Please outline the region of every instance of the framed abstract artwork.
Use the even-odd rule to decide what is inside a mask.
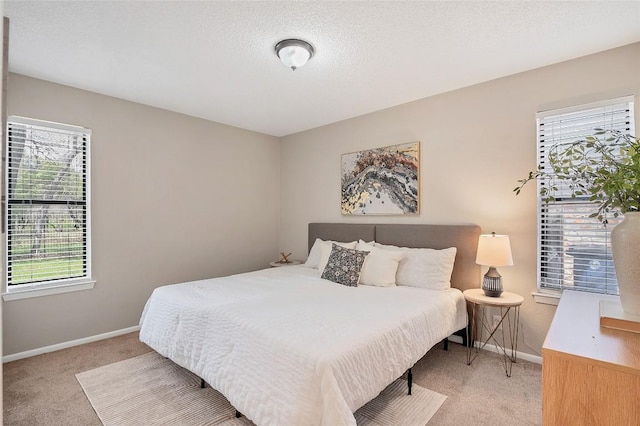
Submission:
[[[420,156],[419,141],[405,144],[396,145],[350,153],[342,155],[341,200],[341,210],[343,215],[388,215],[419,214],[419,180]]]

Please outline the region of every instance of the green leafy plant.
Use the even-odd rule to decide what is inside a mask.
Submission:
[[[593,203],[597,210],[589,217],[596,217],[604,223],[609,213],[616,217],[621,214],[640,211],[640,139],[618,131],[595,129],[594,135],[577,141],[553,145],[549,151],[547,168],[539,166],[537,170],[529,172],[527,177],[518,181],[519,185],[514,190],[517,196],[527,183],[534,180],[540,180],[540,195],[547,204],[568,192],[572,198],[589,197],[589,201]]]

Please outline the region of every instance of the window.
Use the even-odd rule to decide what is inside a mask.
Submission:
[[[622,218],[610,217],[606,226],[595,218],[588,217],[595,210],[588,196],[572,198],[569,188],[560,188],[554,201],[547,203],[539,196],[538,203],[538,273],[540,290],[561,290],[565,288],[571,288],[606,294],[618,294],[617,284],[610,246],[610,231]],[[634,134],[633,111],[633,96],[603,102],[558,110],[542,112],[537,115],[538,149],[538,165],[544,169],[547,164],[549,150],[554,144],[582,139],[594,133],[594,128],[619,131],[630,134]],[[545,183],[538,182],[538,194],[540,187]]]
[[[84,128],[18,117],[9,117],[7,127],[6,208],[5,212],[6,246],[6,292],[42,289],[88,283],[91,276],[90,251],[90,216],[89,159],[90,131]]]

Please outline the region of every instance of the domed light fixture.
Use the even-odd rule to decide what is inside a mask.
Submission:
[[[306,64],[306,62],[314,55],[314,48],[308,42],[297,39],[287,39],[279,42],[275,45],[275,52],[284,65],[294,70]]]

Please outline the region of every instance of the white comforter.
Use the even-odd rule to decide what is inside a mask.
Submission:
[[[158,352],[203,378],[214,388],[223,393],[235,408],[259,425],[356,425],[353,412],[377,395],[415,363],[436,343],[466,325],[466,306],[459,290],[435,291],[409,287],[382,288],[367,286],[347,287],[319,278],[319,271],[297,266],[292,266],[156,288],[142,313],[140,340]]]

